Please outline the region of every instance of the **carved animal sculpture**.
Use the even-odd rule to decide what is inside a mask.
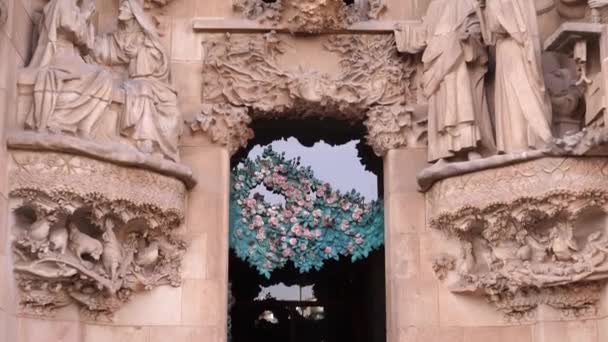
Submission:
[[[554,228],[551,232],[551,236],[552,240],[551,249],[553,253],[556,260],[563,261],[568,261],[574,259],[574,253],[578,251],[578,247],[573,237],[572,229],[569,227],[562,227]]]
[[[110,279],[115,280],[119,269],[120,263],[122,257],[122,253],[120,244],[113,229],[115,225],[109,220],[107,219],[105,228],[106,230],[102,236],[103,242],[103,247],[102,262],[106,271],[110,277]]]
[[[31,240],[38,241],[43,241],[47,239],[49,235],[50,229],[50,223],[44,218],[37,220],[30,226],[28,235]]]
[[[88,255],[95,260],[99,260],[103,252],[103,247],[101,242],[83,233],[74,225],[70,224],[70,228],[69,243],[70,249],[73,250],[81,262],[85,262],[82,257],[84,255]]]
[[[146,247],[142,249],[138,252],[136,260],[136,264],[142,266],[146,266],[151,265],[157,261],[159,256],[159,244],[157,241],[153,241]]]
[[[60,254],[65,254],[67,248],[69,235],[66,226],[60,226],[62,227],[57,227],[51,230],[49,239],[50,243],[51,250],[57,252],[58,250]]]

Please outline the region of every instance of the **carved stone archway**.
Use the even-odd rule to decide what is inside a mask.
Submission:
[[[354,123],[364,123],[368,130],[366,139],[377,155],[382,156],[391,148],[422,146],[426,144],[426,122],[423,109],[416,106],[418,95],[418,64],[415,56],[399,54],[393,35],[333,35],[319,38],[324,40],[323,49],[339,56],[339,70],[335,76],[316,70],[291,69],[282,65],[281,57],[286,54],[290,46],[282,37],[274,32],[268,32],[260,40],[260,35],[240,34],[215,36],[204,43],[205,51],[203,70],[203,104],[200,114],[189,124],[193,131],[203,130],[214,142],[227,148],[232,155],[254,136],[249,126],[253,119],[297,119],[313,117],[338,119]]]

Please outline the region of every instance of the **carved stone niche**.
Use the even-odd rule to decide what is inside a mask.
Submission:
[[[181,286],[180,265],[186,246],[175,231],[183,223],[186,187],[181,180],[150,170],[122,166],[90,157],[61,152],[11,149],[10,154],[9,174],[10,188],[9,197],[11,240],[15,280],[20,293],[19,303],[24,313],[46,316],[52,315],[55,310],[70,305],[77,305],[88,319],[108,319],[133,296],[162,285]]]
[[[539,305],[547,305],[561,311],[566,316],[594,315],[602,290],[608,279],[608,184],[606,180],[608,161],[604,158],[548,157],[443,179],[434,184],[427,194],[428,215],[431,227],[445,233],[449,241],[457,247],[449,253],[438,254],[433,265],[436,275],[455,293],[484,296],[509,318],[518,320],[530,317]]]
[[[200,114],[189,124],[193,131],[203,131],[215,142],[226,147],[233,154],[254,136],[249,126],[252,120],[273,118],[296,119],[313,117],[338,119],[350,123],[364,123],[368,129],[367,141],[379,156],[394,148],[409,146],[426,145],[426,113],[424,107],[416,105],[418,96],[418,68],[420,64],[416,56],[398,53],[393,35],[335,35],[317,38],[327,51],[337,55],[340,64],[335,74],[283,65],[282,57],[292,48],[278,33],[270,32],[262,37],[245,34],[210,35],[205,41],[205,52],[203,67],[203,104]]]
[[[262,24],[269,24],[276,27],[282,24],[288,29],[293,32],[313,34],[344,29],[357,22],[379,18],[386,8],[385,0],[354,0],[349,4],[343,0],[232,0],[234,9],[242,14],[245,19],[256,20]]]

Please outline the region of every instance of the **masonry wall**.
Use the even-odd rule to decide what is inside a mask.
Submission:
[[[0,341],[38,342],[51,341],[73,342],[120,341],[140,342],[183,341],[225,341],[227,303],[229,154],[225,148],[215,146],[201,137],[192,137],[186,129],[181,145],[181,160],[193,169],[199,183],[189,196],[186,222],[182,229],[189,246],[184,265],[184,282],[182,288],[163,287],[139,296],[117,313],[114,322],[102,323],[87,320],[74,308],[62,310],[51,320],[16,315],[15,294],[10,266],[7,232],[7,193],[5,128],[13,127],[16,102],[16,69],[26,64],[32,53],[32,19],[45,0],[6,0],[9,10],[9,20],[0,31]],[[415,182],[415,174],[426,165],[426,149],[391,150],[385,159],[386,248],[387,334],[388,342],[476,341],[561,342],[608,341],[608,291],[596,318],[587,320],[566,320],[547,308],[542,308],[534,320],[521,323],[509,323],[482,299],[453,295],[436,280],[431,265],[433,256],[442,250],[441,236],[427,227],[424,195],[418,192]],[[192,118],[198,111],[202,94],[201,80],[204,33],[195,33],[192,28],[193,18],[209,18],[238,19],[229,0],[175,0],[169,5],[156,13],[165,43],[171,55],[173,83],[179,92],[180,107],[186,120]],[[419,18],[424,12],[429,0],[387,0],[388,10],[382,20],[402,20]],[[114,29],[117,7],[116,0],[97,0],[100,32],[109,32]],[[315,47],[305,40],[293,56],[322,65],[315,53]]]
[[[596,315],[582,319],[574,317],[564,317],[555,309],[542,305],[534,316],[519,322],[510,322],[489,303],[484,298],[453,294],[437,280],[432,269],[432,259],[441,252],[454,252],[442,234],[430,229],[427,224],[424,196],[416,190],[415,174],[427,166],[425,149],[400,149],[389,152],[385,159],[386,236],[387,302],[388,342],[485,342],[489,341],[504,342],[602,342],[608,340],[607,291]]]
[[[5,140],[5,133],[10,121],[10,113],[15,112],[16,104],[16,72],[17,68],[24,65],[31,55],[32,14],[36,7],[36,2],[28,0],[7,0],[5,5],[8,11],[7,20],[0,28],[0,341],[17,341],[18,332],[23,321],[16,318],[15,289],[12,279],[10,255],[8,236],[8,216],[7,203],[8,197],[7,174],[8,155]]]

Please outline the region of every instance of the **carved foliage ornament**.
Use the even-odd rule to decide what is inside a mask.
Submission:
[[[347,257],[354,261],[367,257],[369,253],[382,245],[384,241],[384,229],[383,208],[381,202],[368,202],[357,192],[342,193],[315,178],[312,169],[300,166],[298,160],[289,160],[267,147],[262,155],[254,160],[246,159],[233,170],[232,181],[230,215],[230,245],[239,257],[254,266],[262,274],[269,277],[273,270],[283,267],[290,260],[300,272],[307,272],[313,269],[320,269],[326,260]],[[285,200],[285,205],[274,205],[267,202],[261,194],[252,192],[260,185],[276,194],[282,195]]]
[[[509,166],[502,169],[481,171],[478,175],[467,176],[468,184],[462,187],[459,180],[447,179],[435,185],[450,192],[449,196],[461,204],[449,211],[445,205],[435,214],[431,214],[431,226],[445,233],[460,246],[457,254],[438,256],[433,265],[437,277],[444,280],[453,292],[484,293],[507,317],[520,319],[532,313],[538,305],[545,304],[560,310],[566,315],[593,314],[602,289],[608,278],[608,233],[604,224],[608,211],[608,191],[603,184],[606,171],[606,161],[599,159],[563,159],[555,158],[529,162],[519,166]],[[485,197],[482,193],[489,184],[498,190],[490,194],[495,200],[487,199],[482,206],[464,195]],[[540,183],[541,191],[530,185],[519,196],[519,184]],[[503,193],[502,189],[512,182],[511,193]],[[432,206],[442,200],[430,194]],[[455,187],[450,191],[445,187],[451,182]],[[489,182],[479,188],[482,179]],[[588,186],[597,182],[599,186]],[[494,181],[487,180],[492,175]]]
[[[129,180],[124,178],[119,166],[111,166],[118,171],[110,174],[99,165],[105,163],[81,157],[61,158],[55,153],[19,152],[11,164],[11,188],[10,195],[12,246],[15,276],[20,293],[21,308],[26,312],[41,315],[50,315],[55,309],[76,303],[92,319],[108,318],[135,294],[162,285],[179,286],[181,281],[180,267],[186,244],[175,235],[175,230],[183,221],[182,202],[170,208],[153,196],[144,199],[129,190]],[[156,175],[159,179],[147,178],[147,192],[151,193],[167,191],[166,195],[172,197],[168,187],[163,188],[165,176]],[[182,185],[173,190],[182,194],[173,198],[182,201],[185,190]],[[80,179],[87,179],[92,185],[79,189]],[[36,172],[44,163],[46,172]],[[118,195],[115,189],[126,189]]]
[[[337,76],[301,69],[287,69],[280,64],[280,57],[287,51],[288,45],[271,31],[261,39],[244,34],[236,35],[226,34],[206,41],[203,75],[203,110],[196,122],[214,121],[203,117],[216,116],[218,112],[238,112],[241,123],[236,126],[247,125],[250,118],[276,118],[280,117],[299,118],[314,116],[329,117],[353,122],[362,122],[369,116],[368,126],[373,126],[368,139],[379,155],[393,146],[406,142],[424,140],[423,126],[415,110],[406,107],[405,103],[415,103],[417,91],[415,80],[416,70],[414,57],[397,53],[393,35],[341,35],[328,38],[324,47],[340,56],[340,71]],[[239,142],[244,141],[249,135],[239,128],[240,135]],[[411,131],[413,137],[401,138],[400,134]],[[246,108],[245,115],[238,110],[229,107]],[[231,133],[214,133],[218,136],[231,136]]]
[[[357,0],[348,5],[342,0],[278,0],[274,1],[256,0],[233,0],[233,8],[237,11],[241,12],[244,17],[251,20],[256,20],[261,23],[276,26],[285,21],[289,30],[294,32],[313,33],[320,33],[333,30],[343,29],[356,22],[379,18],[380,14],[387,8],[384,0]]]

